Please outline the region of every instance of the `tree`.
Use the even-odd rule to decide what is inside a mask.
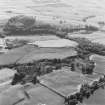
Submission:
[[[11,83],[11,85],[15,85],[20,82],[22,81],[22,79],[26,76],[22,73],[15,73],[15,74]]]
[[[4,32],[10,33],[17,32],[21,32],[29,30],[34,26],[35,22],[35,18],[30,16],[18,15],[20,16],[17,16],[10,18],[6,24],[5,24],[4,28]]]

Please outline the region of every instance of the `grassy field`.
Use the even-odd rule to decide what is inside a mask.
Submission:
[[[101,73],[104,73],[105,75],[105,57],[103,56],[97,55],[93,55],[92,57],[92,61],[93,59],[96,63],[96,66],[94,71]]]
[[[99,75],[95,74],[94,75],[89,77],[90,76],[84,76],[78,73],[69,71],[70,70],[64,71],[66,70],[59,70],[61,71],[56,71],[46,75],[42,76],[41,79],[43,84],[53,89],[54,90],[55,90],[64,96],[67,96],[79,90],[78,89],[78,88],[80,84],[84,83],[84,81],[87,81],[87,83],[90,83],[94,80],[100,77]]]
[[[77,55],[76,51],[71,48],[65,48],[67,47],[63,48],[40,48],[36,47],[35,49],[25,56],[20,60],[19,59],[18,63],[26,63],[39,60],[42,59],[52,59],[56,58],[61,59],[65,58],[69,56],[73,56]]]

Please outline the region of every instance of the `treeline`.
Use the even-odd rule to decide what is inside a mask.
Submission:
[[[69,39],[75,41],[79,44],[76,50],[77,50],[78,54],[78,55],[83,56],[91,54],[97,54],[105,56],[105,46],[101,44],[92,42],[89,40],[85,38],[78,38],[80,37],[76,38],[71,37],[67,39]]]

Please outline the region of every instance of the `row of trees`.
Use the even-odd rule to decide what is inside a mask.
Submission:
[[[84,98],[88,98],[87,99],[92,95],[93,95],[96,90],[100,88],[104,88],[105,86],[105,75],[104,77],[100,77],[100,79],[96,81],[95,81],[90,85],[87,83],[86,83],[82,85],[81,86],[80,91],[72,95],[68,96],[65,100],[65,105],[77,105],[79,101],[81,103],[82,103]]]

